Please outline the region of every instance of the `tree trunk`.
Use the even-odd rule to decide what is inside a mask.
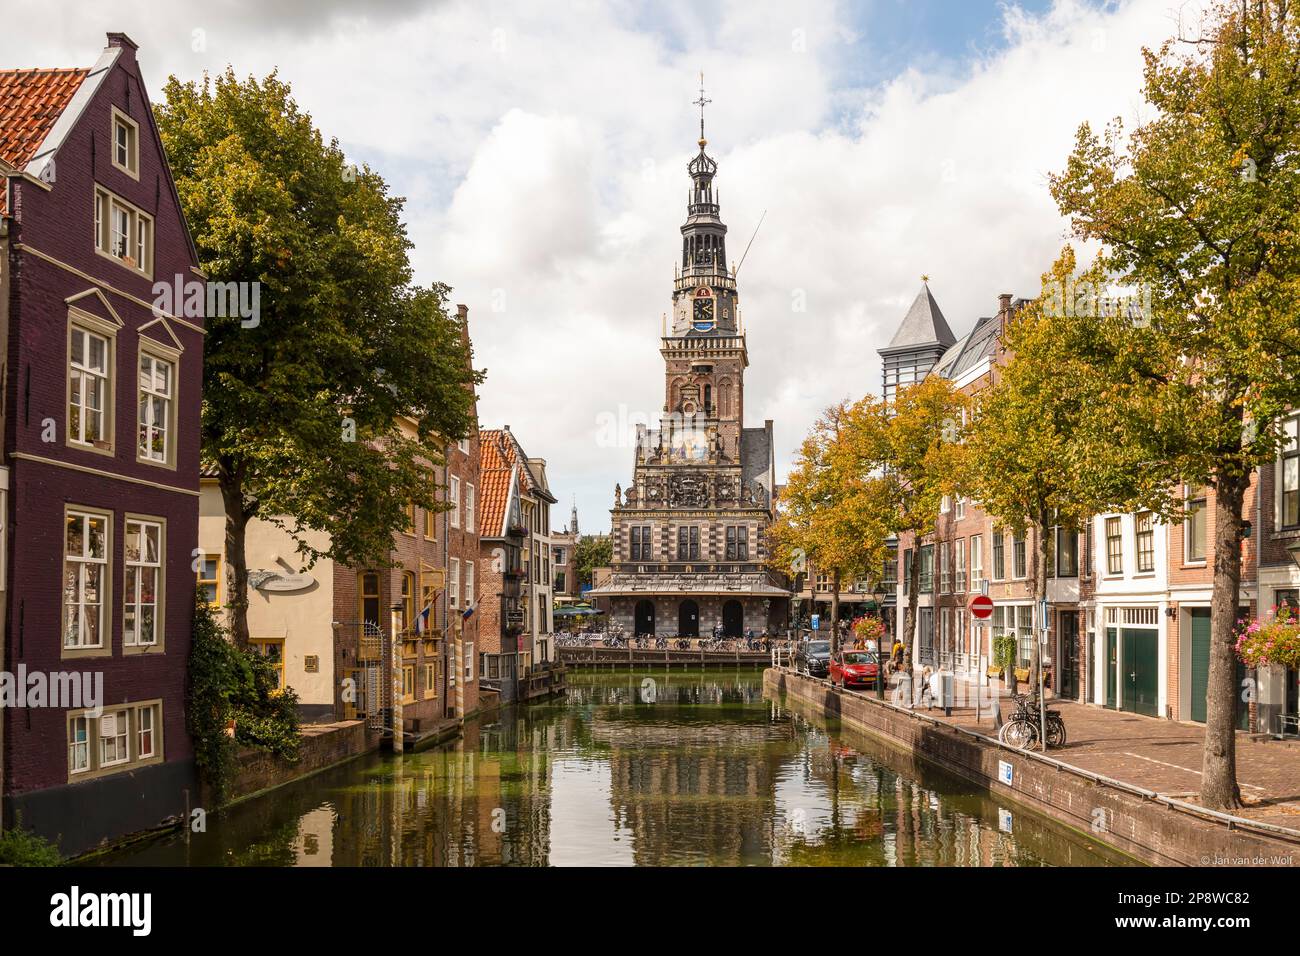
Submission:
[[[1204,735],[1201,804],[1215,810],[1232,810],[1242,806],[1235,770],[1235,736],[1236,708],[1239,690],[1235,678],[1235,625],[1239,608],[1241,561],[1242,508],[1248,476],[1220,473],[1215,479],[1213,577],[1210,654],[1207,688],[1207,709]]]
[[[248,574],[245,549],[246,525],[251,516],[245,506],[242,491],[236,479],[230,476],[223,470],[220,479],[220,484],[225,512],[225,557],[227,565],[225,579],[226,589],[226,603],[230,611],[229,620],[229,629],[234,644],[241,649],[247,649],[249,641],[248,616]]]
[[[837,569],[832,575],[831,630],[831,643],[830,647],[832,655],[838,653],[840,649],[839,624],[839,609],[841,580],[840,573]]]
[[[909,590],[907,610],[905,615],[903,672],[910,677],[913,670],[914,648],[918,614],[921,553],[919,533],[914,539],[913,559],[909,574]]]

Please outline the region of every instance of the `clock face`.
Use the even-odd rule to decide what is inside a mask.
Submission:
[[[714,309],[714,302],[713,298],[698,297],[694,299],[693,326],[696,331],[710,331],[715,325]]]

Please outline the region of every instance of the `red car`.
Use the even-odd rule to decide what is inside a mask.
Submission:
[[[875,687],[879,665],[877,656],[874,652],[862,650],[845,650],[832,657],[829,669],[829,679],[833,685],[838,684],[846,687]]]

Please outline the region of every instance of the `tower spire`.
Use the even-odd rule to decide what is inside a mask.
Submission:
[[[700,107],[700,130],[699,145],[701,150],[707,145],[707,141],[705,137],[704,112],[704,107],[713,101],[705,96],[704,81],[704,75],[701,70],[700,77],[700,81],[699,98],[692,102]]]

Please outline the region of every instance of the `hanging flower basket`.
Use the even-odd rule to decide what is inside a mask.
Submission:
[[[865,616],[858,619],[854,628],[855,636],[863,640],[878,640],[884,633],[884,625],[880,617]]]
[[[1248,666],[1257,667],[1274,664],[1292,668],[1300,667],[1300,620],[1293,608],[1285,605],[1274,609],[1270,619],[1257,618],[1244,625],[1239,625],[1235,650],[1240,660]]]

